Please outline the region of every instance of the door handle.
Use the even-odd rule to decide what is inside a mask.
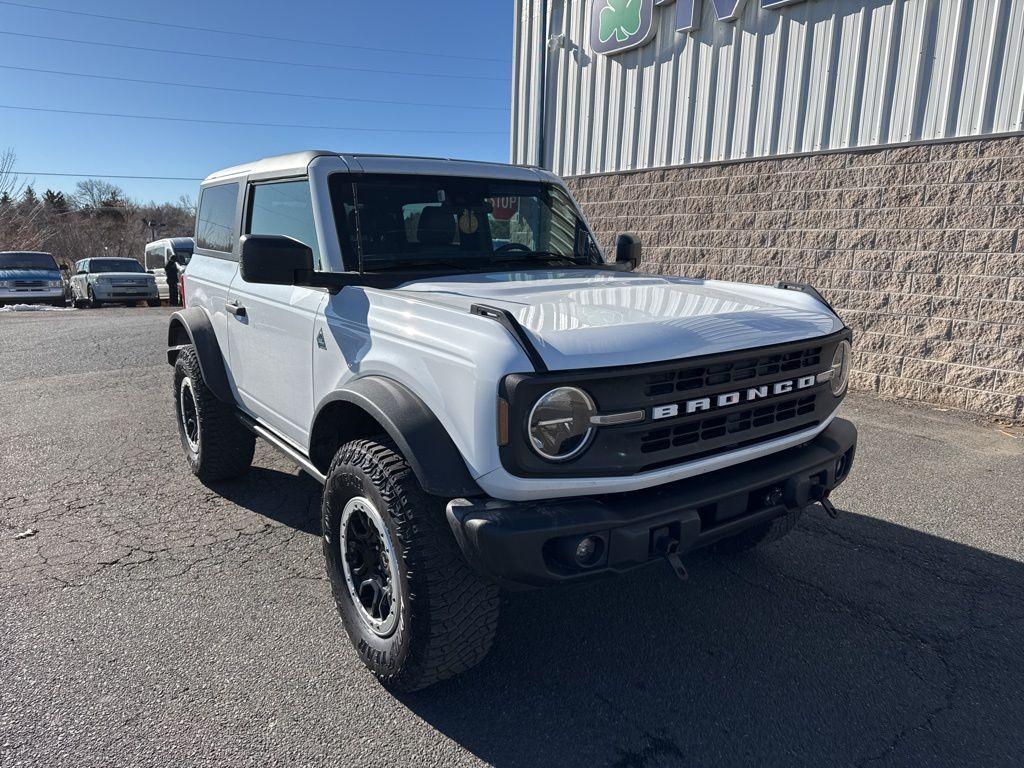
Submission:
[[[239,305],[237,302],[226,302],[225,307],[227,312],[236,317],[247,317],[247,312],[244,306]]]

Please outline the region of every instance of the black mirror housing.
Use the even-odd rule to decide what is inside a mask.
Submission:
[[[299,241],[289,237],[277,235],[243,235],[240,241],[241,250],[240,273],[245,282],[262,284],[297,285],[297,272],[309,273],[313,271],[314,267],[313,253],[310,247]]]
[[[634,235],[624,233],[619,235],[616,240],[615,251],[615,260],[617,264],[624,265],[628,264],[630,269],[635,269],[640,265],[641,261],[642,247],[640,242]]]

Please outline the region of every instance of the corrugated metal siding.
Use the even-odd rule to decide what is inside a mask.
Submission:
[[[715,21],[710,0],[704,2],[700,31],[690,34],[675,33],[673,5],[655,9],[658,34],[649,45],[612,57],[592,53],[587,36],[591,0],[515,0],[516,21],[511,154],[514,162],[542,164],[565,176],[1024,130],[1024,0],[811,0],[775,11],[761,9],[759,0],[750,0],[735,24]],[[566,45],[547,47],[545,37],[565,35]],[[543,53],[546,58],[546,89],[539,88]],[[543,158],[537,123],[544,119]]]

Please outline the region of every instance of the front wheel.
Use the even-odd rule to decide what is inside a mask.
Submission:
[[[400,691],[418,690],[462,672],[478,664],[490,650],[498,622],[498,588],[471,569],[464,559],[447,524],[442,500],[424,492],[395,445],[386,439],[350,441],[339,449],[329,470],[323,496],[322,513],[323,547],[332,591],[345,628],[361,660],[387,688]]]
[[[174,392],[177,423],[182,446],[192,472],[205,483],[234,478],[245,473],[251,465],[255,449],[255,436],[238,421],[233,406],[219,400],[205,384],[195,348],[187,345],[179,354],[174,367]]]
[[[88,302],[88,306],[91,308],[98,308],[102,305],[102,301],[98,300],[95,296],[93,290],[90,285],[87,290]]]
[[[152,308],[161,306],[161,302],[160,299],[147,299],[146,303],[148,307]]]

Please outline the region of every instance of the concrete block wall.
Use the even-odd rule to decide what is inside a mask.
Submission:
[[[1024,419],[1024,135],[633,172],[567,179],[608,253],[618,232],[636,232],[644,244],[644,271],[695,277],[772,284],[782,279],[813,283],[855,331],[853,388],[995,416]]]

